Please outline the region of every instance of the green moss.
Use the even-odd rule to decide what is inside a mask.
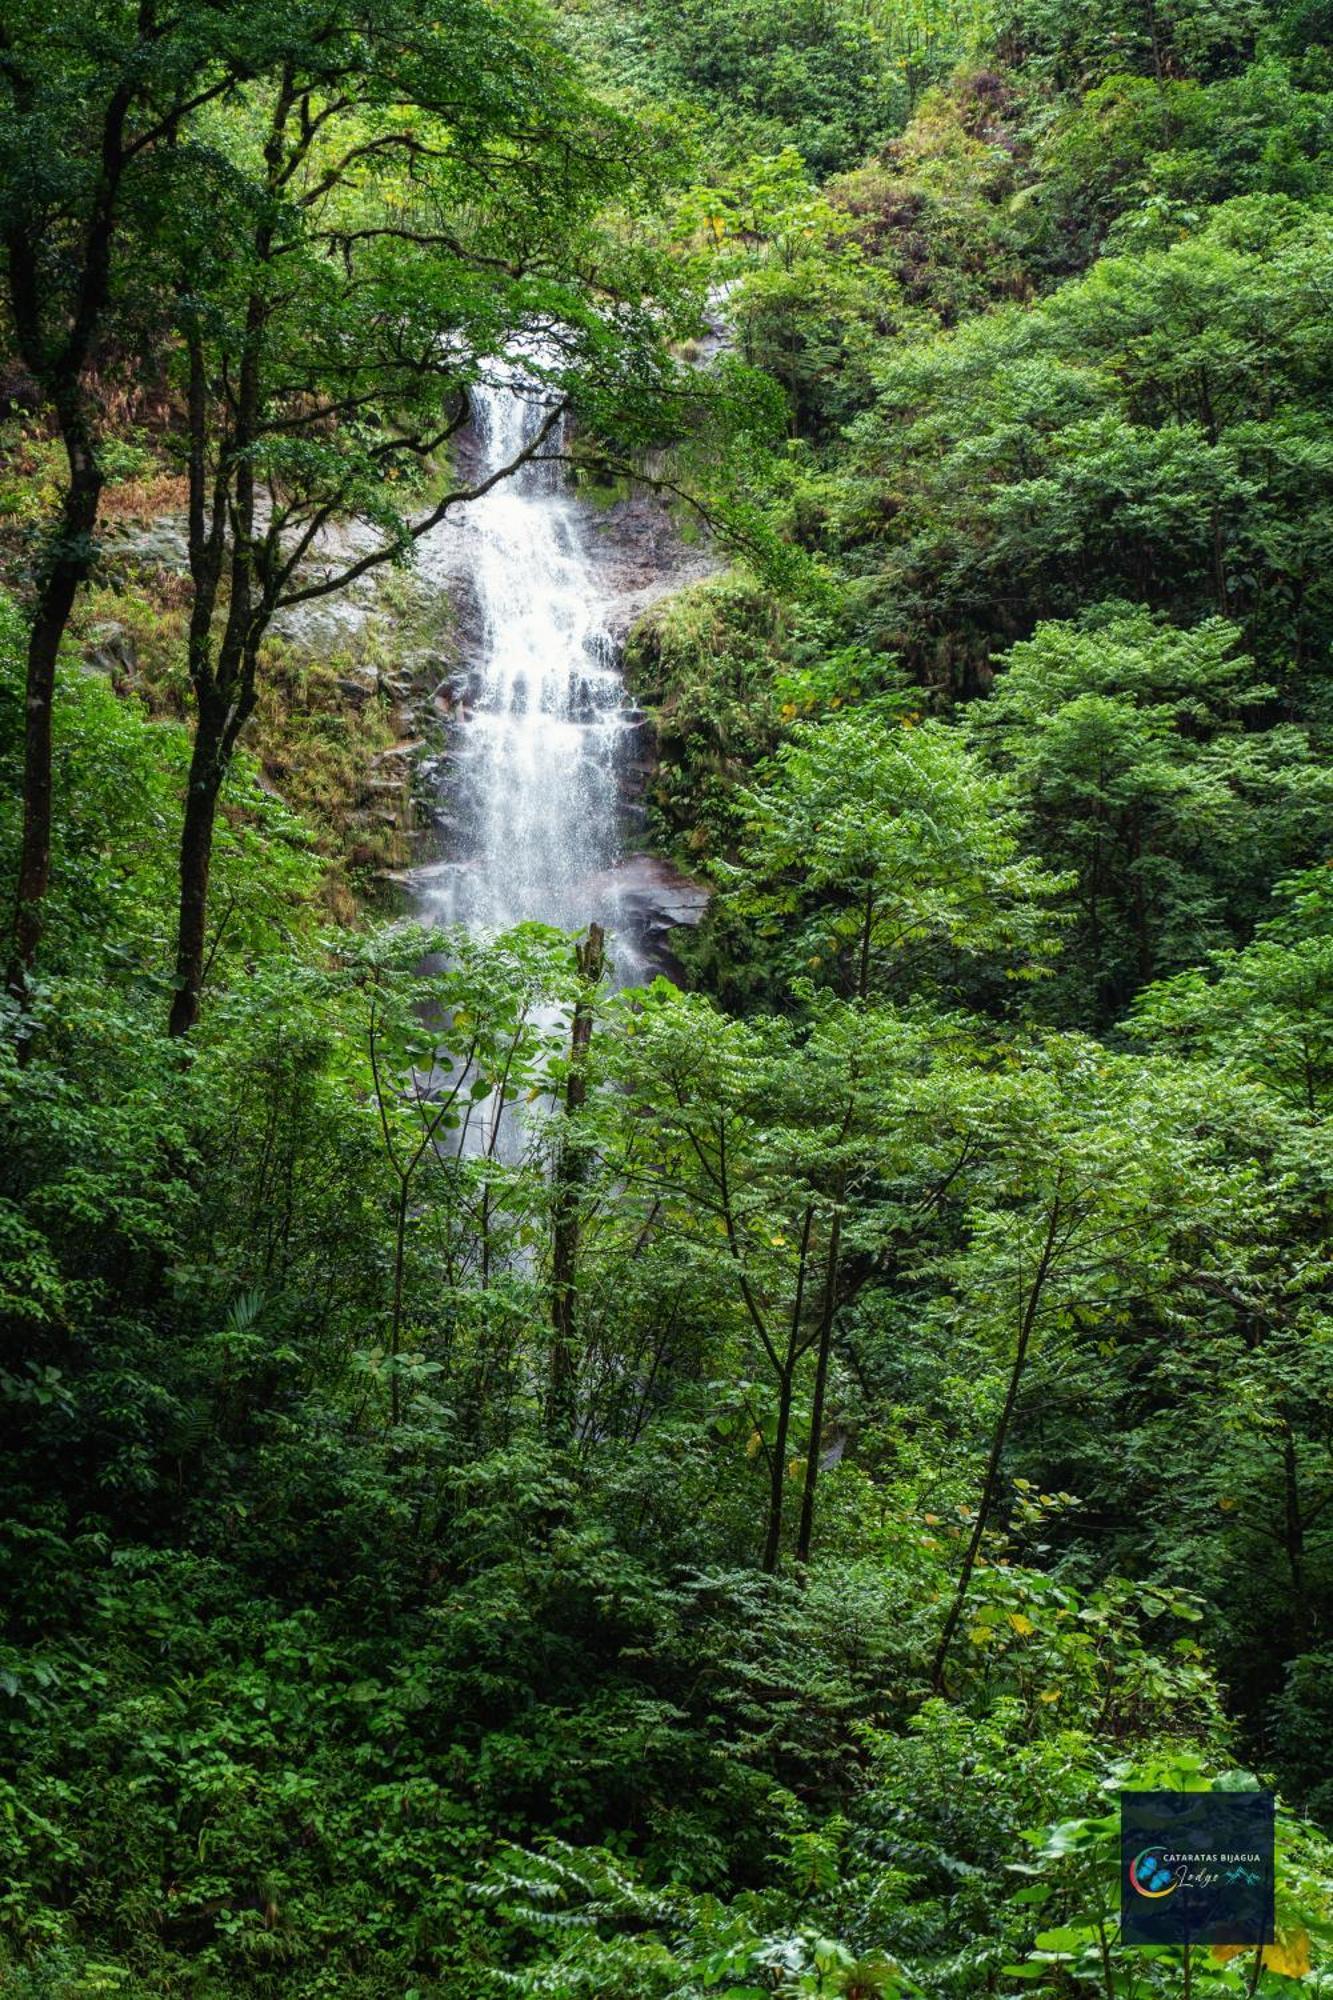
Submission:
[[[780,717],[774,679],[790,664],[789,639],[781,606],[758,582],[743,571],[731,571],[692,586],[654,606],[632,630],[626,648],[625,673],[631,691],[653,717],[660,756],[649,794],[654,833],[694,862],[721,852],[727,845],[732,792],[777,739]]]

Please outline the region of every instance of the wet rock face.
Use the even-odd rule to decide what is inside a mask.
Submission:
[[[707,908],[711,894],[705,886],[689,878],[661,857],[641,853],[627,857],[613,872],[613,897],[619,929],[626,939],[637,963],[631,970],[639,977],[651,977],[659,972],[679,978],[680,968],[673,947],[677,931],[698,926]]]
[[[685,543],[668,501],[649,489],[640,489],[604,508],[583,508],[589,550],[598,582],[610,605],[609,630],[621,641],[637,617],[655,600],[716,570],[718,561],[705,544]],[[418,590],[448,595],[458,656],[464,660],[474,657],[482,638],[481,611],[473,578],[475,553],[464,508],[448,516],[420,545],[414,575]],[[273,621],[272,633],[307,651],[318,653],[341,649],[375,617],[386,615],[385,592],[390,579],[402,575],[387,567],[368,572],[343,590],[284,609]],[[183,576],[189,572],[185,517],[174,514],[112,526],[103,539],[103,564],[112,569],[159,570]],[[336,523],[321,534],[301,572],[302,581],[315,582],[370,552],[381,541],[378,532],[360,521]]]
[[[107,532],[102,540],[102,560],[105,566],[120,568],[127,564],[138,569],[159,570],[185,575],[189,566],[187,534],[185,516],[172,514],[160,516],[152,520],[124,523]]]
[[[271,634],[314,655],[343,649],[382,611],[387,568],[367,573],[340,591],[280,610],[271,623]],[[189,567],[186,517],[171,513],[150,520],[114,524],[102,537],[101,564],[109,572],[159,572],[186,577]],[[337,523],[321,533],[299,575],[303,583],[315,583],[374,550],[380,543],[380,534],[362,522]]]
[[[619,663],[626,634],[650,603],[717,567],[708,549],[685,541],[667,500],[646,487],[601,506],[565,483],[558,468],[533,465],[489,498],[459,509],[422,543],[417,575],[451,604],[452,661],[440,656],[429,694],[434,742],[415,764],[416,811],[432,831],[415,868],[394,874],[417,907],[446,921],[500,924],[525,914],[572,926],[594,919],[609,928],[617,979],[634,984],[661,971],[681,975],[670,940],[703,913],[708,893],[659,860],[635,852],[647,822],[646,790],[656,766],[656,731],[624,690]],[[512,455],[521,412],[492,394],[481,398],[475,433],[458,440],[458,472],[475,480]]]
[[[134,638],[125,626],[117,621],[104,621],[91,627],[86,638],[83,662],[86,672],[107,675],[116,688],[132,686],[138,669],[138,658]]]
[[[601,873],[584,879],[579,888],[587,903],[614,932],[615,970],[619,984],[644,983],[660,973],[679,980],[683,973],[674,948],[680,931],[698,926],[709,904],[710,890],[658,856],[634,853]],[[427,904],[450,892],[475,864],[455,859],[435,859],[385,873],[385,878],[402,887],[415,902]]]
[[[363,818],[397,825],[418,866],[382,871],[421,902],[432,903],[458,870],[461,827],[456,760],[479,697],[478,672],[491,640],[487,620],[504,616],[504,605],[484,604],[477,580],[479,529],[461,507],[423,539],[410,572],[377,567],[342,590],[287,608],[272,622],[272,636],[311,657],[341,656],[338,694],[355,714],[377,699],[391,704],[399,740],[367,763],[359,806]],[[626,698],[617,716],[614,800],[607,809],[618,826],[622,859],[602,876],[584,879],[591,906],[604,911],[622,941],[620,977],[633,980],[680,971],[670,946],[674,931],[699,922],[709,893],[658,858],[634,852],[647,820],[646,797],[659,754],[653,722]],[[628,630],[655,601],[717,569],[708,546],[684,541],[677,516],[662,496],[644,487],[601,508],[564,491],[577,519],[603,633],[604,667],[616,668]],[[186,523],[179,515],[116,527],[106,535],[103,562],[110,573],[188,577]],[[367,524],[350,521],[325,532],[302,567],[302,582],[318,582],[371,551],[379,537]],[[128,685],[136,670],[133,639],[123,627],[108,623],[90,633],[87,667]],[[462,440],[459,470],[467,476],[469,443]]]
[[[589,548],[608,599],[608,630],[621,644],[636,620],[655,600],[715,571],[718,561],[706,545],[683,542],[675,516],[661,496],[646,490],[631,495],[601,512],[590,512]]]

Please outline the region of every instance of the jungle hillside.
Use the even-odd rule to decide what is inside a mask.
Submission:
[[[1,0],[0,80],[0,1994],[21,2000],[1290,2000],[1333,1992],[1333,9],[1318,0]],[[1132,1946],[1121,1936],[1119,1793],[1276,1793],[1276,1918],[1271,1942]]]

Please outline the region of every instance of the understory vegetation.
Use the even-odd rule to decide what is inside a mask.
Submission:
[[[7,971],[0,1025],[0,1981],[13,2000],[482,2000],[931,2000],[1333,1993],[1333,434],[1333,16],[1324,0],[594,0],[233,0],[9,0],[0,37],[0,888]],[[645,838],[712,891],[674,980],[618,987],[593,936],[430,932],[387,906],[384,878],[412,858],[413,700],[436,696],[467,646],[412,574],[417,542],[475,493],[468,397],[517,358],[585,490],[643,479],[710,523],[717,570],[647,610],[626,641],[625,676],[656,737]],[[1277,1790],[1277,1937],[1263,1949],[1120,1945],[1119,1790]]]

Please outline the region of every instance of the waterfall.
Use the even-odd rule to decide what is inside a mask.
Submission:
[[[593,919],[614,925],[621,819],[616,759],[626,723],[623,687],[605,620],[607,606],[586,544],[584,520],[557,464],[529,462],[465,508],[469,580],[478,615],[479,641],[448,762],[453,864],[431,897],[437,915],[477,930],[496,931],[529,919],[581,930]],[[538,431],[548,412],[533,384],[516,375],[512,381],[475,390],[473,425],[480,453],[479,477],[512,462]]]

